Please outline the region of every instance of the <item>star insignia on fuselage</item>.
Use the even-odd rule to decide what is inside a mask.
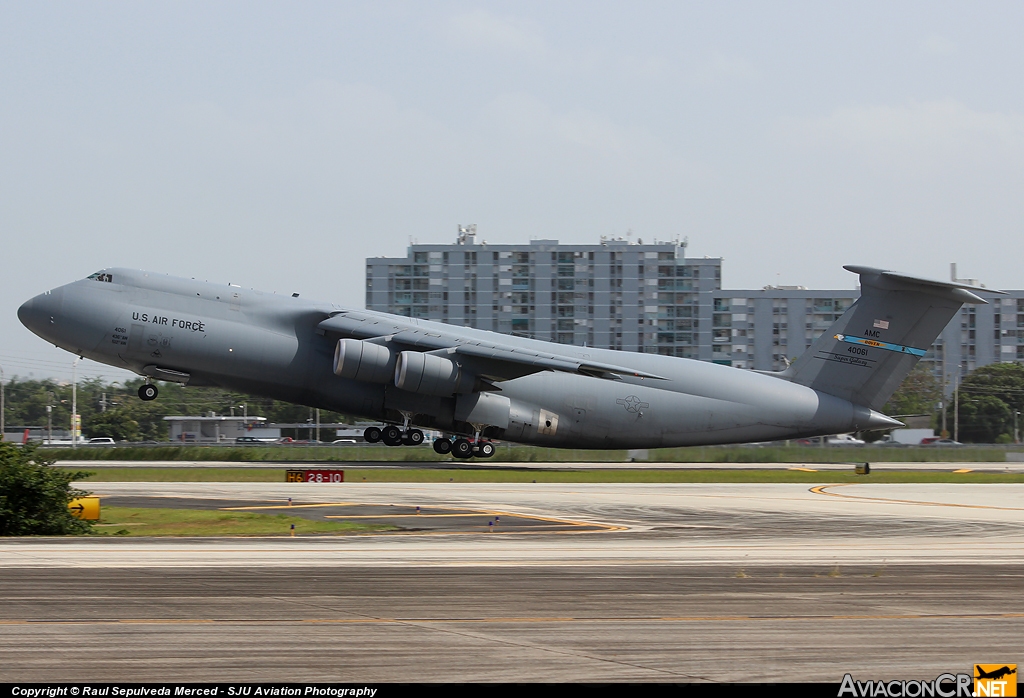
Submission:
[[[616,399],[616,403],[623,405],[627,412],[635,413],[641,409],[649,408],[649,403],[640,401],[640,398],[634,395],[630,395],[625,398]]]

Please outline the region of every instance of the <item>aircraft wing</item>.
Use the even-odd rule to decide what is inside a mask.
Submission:
[[[458,345],[453,352],[465,356],[476,357],[500,363],[506,363],[535,368],[537,370],[552,370],[578,373],[603,378],[619,379],[622,375],[663,380],[663,377],[630,368],[597,362],[586,361],[566,356],[544,352],[537,352],[526,349],[505,348],[481,342],[471,342]]]
[[[351,312],[331,317],[317,325],[320,330],[355,339],[372,339],[381,338],[414,349],[451,358],[456,355],[476,366],[480,375],[497,380],[507,380],[546,370],[568,372],[608,379],[616,379],[625,376],[664,380],[664,377],[627,367],[582,359],[570,355],[546,352],[525,348],[504,346],[463,333],[456,327],[442,329],[404,322],[402,318],[364,313]]]

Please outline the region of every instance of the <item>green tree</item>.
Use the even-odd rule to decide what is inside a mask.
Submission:
[[[932,373],[930,364],[918,363],[902,383],[883,408],[883,412],[888,415],[910,415],[933,414],[941,397],[941,385]]]
[[[981,443],[995,443],[999,437],[1012,429],[1012,411],[1003,401],[996,397],[990,395],[970,396],[961,396],[959,407],[959,439],[966,442]]]
[[[959,389],[959,403],[960,441],[991,443],[999,440],[1012,441],[1014,412],[1024,412],[1024,365],[1016,363],[997,363],[976,369],[961,382]]]
[[[884,406],[882,410],[884,414],[892,416],[931,415],[934,422],[937,404],[941,398],[942,393],[941,386],[932,373],[931,365],[919,362],[896,390]],[[889,432],[882,430],[870,430],[859,433],[862,438],[869,442],[875,442]]]
[[[1016,363],[999,363],[985,366],[977,369],[964,379],[960,386],[961,400],[968,396],[977,396],[988,395],[999,399],[1012,410],[1024,411],[1024,365]]]
[[[95,413],[87,420],[83,420],[83,433],[87,438],[100,437],[109,437],[117,441],[137,441],[141,440],[139,424],[133,417],[131,408],[125,407],[120,407],[102,412]]]
[[[312,408],[215,387],[182,386],[174,383],[159,383],[160,396],[156,401],[146,402],[138,399],[137,390],[144,380],[140,378],[118,383],[106,383],[99,379],[81,380],[77,388],[78,410],[83,419],[83,434],[88,437],[107,436],[120,440],[146,440],[163,441],[168,438],[168,424],[163,417],[173,415],[240,414],[244,411],[250,416],[263,416],[270,422],[305,422],[313,417]],[[20,380],[16,378],[7,383],[7,425],[46,427],[48,405],[52,408],[51,420],[55,430],[69,429],[72,404],[72,385],[49,380]],[[322,409],[321,422],[353,422],[352,417]]]
[[[72,516],[68,507],[70,500],[89,493],[73,489],[70,483],[88,476],[88,472],[70,472],[50,467],[53,461],[42,458],[37,448],[31,445],[23,447],[8,443],[0,443],[0,535],[5,536],[82,534],[91,531],[91,523]]]

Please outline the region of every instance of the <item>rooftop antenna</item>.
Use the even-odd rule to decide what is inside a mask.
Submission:
[[[477,224],[471,224],[465,225],[459,224],[457,242],[458,245],[474,245],[477,229]]]

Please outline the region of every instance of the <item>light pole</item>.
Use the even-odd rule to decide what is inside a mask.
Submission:
[[[1014,412],[1014,441],[1015,445],[1020,443],[1019,439],[1018,422],[1018,417],[1020,412],[1016,410]]]
[[[76,448],[78,439],[77,436],[78,418],[77,407],[77,364],[79,360],[77,356],[73,361],[72,404],[71,429],[72,449]]]
[[[954,433],[953,440],[958,442],[958,432],[959,428],[958,415],[958,401],[959,381],[961,369],[961,365],[958,363],[957,372],[954,376]]]
[[[3,441],[5,437],[5,376],[1,365],[0,367],[0,441]]]
[[[941,410],[941,438],[948,438],[947,423],[947,401],[945,398],[945,389],[948,384],[948,378],[946,368],[945,356],[943,357],[942,372],[942,382],[941,386],[942,390],[942,399],[940,404]]]

